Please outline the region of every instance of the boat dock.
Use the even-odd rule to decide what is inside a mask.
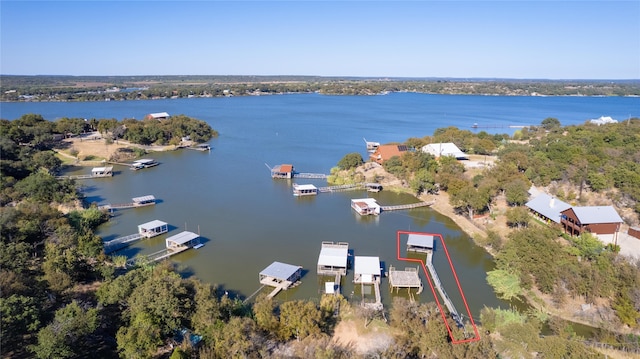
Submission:
[[[380,262],[379,257],[361,256],[355,256],[354,261],[354,284],[360,284],[362,289],[362,305],[367,308],[377,310],[382,310],[383,306],[381,299],[380,289],[379,289],[381,273]],[[374,286],[375,302],[367,302],[364,297],[364,284],[370,284]]]
[[[346,242],[335,242],[323,241],[321,245],[321,250],[318,258],[317,271],[318,276],[335,276],[334,282],[325,282],[325,294],[331,294],[340,293],[341,276],[346,275],[348,263],[348,248],[349,244]]]
[[[456,322],[460,328],[464,328],[464,324],[462,319],[450,298],[448,296],[438,276],[435,268],[432,263],[432,259],[433,253],[427,253],[427,257],[425,263],[433,281],[433,283],[440,295],[451,316]]]
[[[166,248],[143,257],[143,261],[152,262],[159,261],[165,259],[189,249],[194,248],[200,244],[199,235],[195,233],[187,231],[184,231],[176,235],[166,238],[165,242]],[[134,265],[139,258],[133,258],[127,261],[127,265]]]
[[[156,198],[152,195],[145,195],[147,196],[136,197],[132,198],[132,202],[117,204],[111,204],[101,205],[97,208],[101,210],[106,210],[112,212],[113,210],[120,209],[136,208],[154,205],[156,204]]]
[[[389,269],[389,283],[391,293],[395,288],[396,293],[402,288],[407,288],[407,290],[410,294],[410,299],[413,300],[413,296],[411,294],[410,289],[414,288],[418,289],[416,295],[421,293],[423,289],[423,285],[420,279],[418,269],[416,268],[405,268],[405,270],[397,270],[392,265]]]
[[[293,164],[283,164],[272,167],[265,163],[265,164],[270,171],[272,178],[277,179],[290,179],[294,178],[317,179],[325,179],[329,176],[327,174],[317,173],[304,173],[295,171]]]
[[[183,148],[191,150],[199,151],[203,152],[212,150],[209,144],[199,144],[195,146],[186,146],[181,148]]]
[[[107,166],[105,167],[94,167],[91,172],[91,174],[77,175],[72,175],[56,176],[57,179],[87,179],[104,178],[113,177],[113,166]]]
[[[104,251],[106,255],[111,253],[127,247],[133,243],[143,238],[142,234],[137,233],[126,236],[117,238],[110,241],[104,242]]]
[[[299,284],[302,273],[302,267],[279,262],[274,262],[259,273],[259,282],[264,286],[269,286],[274,287],[271,293],[267,295],[268,300],[272,298],[282,290],[286,290]]]
[[[151,238],[168,232],[168,224],[159,220],[155,220],[150,222],[145,223],[138,226],[138,233],[133,234],[117,238],[110,241],[104,242],[104,249],[105,255],[127,247],[135,242],[144,238]]]

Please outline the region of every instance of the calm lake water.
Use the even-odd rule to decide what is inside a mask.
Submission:
[[[407,266],[396,259],[396,230],[434,232],[443,235],[472,313],[477,318],[482,307],[507,307],[511,304],[497,299],[484,277],[495,266],[490,256],[476,245],[449,219],[428,208],[384,213],[377,217],[361,218],[350,209],[350,199],[370,196],[387,205],[415,202],[414,197],[384,192],[373,194],[358,191],[318,195],[312,198],[294,198],[289,180],[272,180],[265,164],[293,163],[300,172],[327,173],[346,153],[357,152],[366,155],[363,138],[384,143],[432,135],[435,129],[448,126],[470,129],[474,122],[490,133],[514,133],[508,125],[536,125],[549,116],[558,118],[563,125],[583,123],[587,119],[609,116],[619,120],[640,115],[640,98],[454,96],[400,93],[383,96],[324,96],[315,94],[222,98],[108,102],[54,103],[0,103],[0,118],[15,119],[26,113],[38,113],[51,120],[63,117],[102,118],[142,118],[149,113],[166,111],[172,114],[185,114],[208,122],[221,135],[211,141],[212,152],[182,151],[149,154],[162,164],[150,169],[131,171],[124,167],[112,178],[86,181],[84,190],[89,201],[101,204],[127,202],[133,197],[151,194],[160,200],[156,206],[118,211],[111,221],[99,228],[99,235],[108,240],[137,232],[137,225],[156,219],[168,222],[171,226],[170,236],[186,229],[200,233],[206,246],[173,257],[185,273],[218,285],[243,299],[259,288],[258,273],[274,261],[303,266],[302,286],[279,293],[278,299],[319,299],[322,286],[315,269],[322,241],[347,241],[355,255],[380,257],[384,268]],[[434,263],[451,298],[461,312],[464,308],[443,251],[439,249],[434,256]],[[153,253],[164,247],[165,235],[140,242],[120,253],[130,256]],[[359,299],[359,289],[350,284],[354,275],[351,269],[343,281],[345,296]],[[383,302],[389,305],[392,297],[385,277],[381,286]],[[418,298],[422,301],[434,300],[422,274],[426,289]],[[300,180],[297,183],[326,184],[320,180]],[[75,173],[89,173],[85,167]]]

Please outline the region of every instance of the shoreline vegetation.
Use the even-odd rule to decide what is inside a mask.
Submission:
[[[210,97],[251,96],[298,93],[318,93],[328,95],[382,95],[395,92],[410,92],[432,94],[526,96],[640,96],[640,80],[565,80],[507,79],[410,78],[364,77],[274,76],[55,76],[0,75],[0,101],[6,102],[31,101],[43,102],[64,101],[107,101]]]
[[[632,118],[626,124],[562,126],[557,119],[545,119],[540,126],[522,129],[513,136],[471,132],[451,127],[436,130],[432,136],[408,139],[404,144],[412,149],[454,138],[460,148],[470,153],[470,162],[485,162],[468,168],[447,156],[437,159],[420,151],[409,151],[378,166],[348,153],[328,179],[333,183],[366,179],[383,184],[386,190],[402,191],[427,201],[437,199],[432,209],[450,218],[494,257],[502,280],[514,285],[514,293],[542,310],[522,314],[510,309],[484,308],[481,313],[483,335],[479,341],[452,346],[434,304],[396,300],[385,315],[350,305],[342,297],[323,296],[319,303],[301,300],[281,303],[258,297],[252,306],[195,278],[181,278],[170,264],[144,265],[125,270],[126,256],[107,257],[94,229],[108,218],[95,207],[72,209],[61,215],[58,204],[77,203],[79,196],[73,180],[58,180],[52,175],[61,168],[63,162],[51,149],[83,161],[109,159],[123,151],[134,158],[154,149],[175,148],[186,134],[200,142],[218,134],[206,124],[182,115],[166,120],[159,132],[160,121],[106,120],[61,119],[53,123],[31,113],[13,121],[0,120],[2,155],[2,230],[0,278],[3,330],[18,334],[2,337],[2,351],[10,357],[77,357],[93,351],[102,357],[149,358],[189,357],[216,358],[234,355],[249,357],[401,357],[405,358],[434,357],[450,358],[551,356],[556,357],[597,355],[593,344],[637,354],[640,350],[640,289],[639,266],[620,259],[614,248],[605,248],[589,236],[574,238],[559,235],[558,229],[539,223],[519,210],[528,197],[526,192],[532,183],[548,189],[554,196],[577,204],[612,203],[624,211],[625,222],[638,223],[640,174],[639,144],[632,139],[640,134],[640,119]],[[588,303],[597,309],[599,331],[586,344],[561,317],[577,323],[585,321],[564,308]],[[185,328],[201,335],[199,347],[190,340],[175,341],[176,328]],[[96,131],[103,137],[92,140],[65,134]],[[587,173],[579,158],[597,151],[601,158],[591,156]],[[575,139],[588,139],[592,147],[576,146]],[[621,358],[631,357],[622,352],[606,353]],[[549,326],[550,335],[540,335],[543,325]],[[451,321],[455,336],[464,336]],[[69,138],[53,141],[53,133]]]

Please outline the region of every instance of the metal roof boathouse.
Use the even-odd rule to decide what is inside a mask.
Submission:
[[[292,286],[299,284],[299,281],[302,275],[302,267],[279,262],[276,261],[259,273],[259,280],[261,284],[274,287],[276,288],[266,297],[270,298],[274,297],[279,291],[286,290]]]
[[[417,234],[413,233],[408,235],[407,244],[407,252],[411,251],[415,252],[424,253],[431,253],[434,248],[434,236],[426,234]]]
[[[138,225],[138,233],[142,236],[148,238],[154,237],[161,234],[168,232],[168,223],[158,220],[154,220],[143,224]]]
[[[354,283],[362,285],[362,305],[369,308],[377,310],[383,310],[383,305],[381,301],[381,296],[379,287],[381,274],[380,262],[379,257],[365,256],[355,256],[354,263]],[[375,302],[366,302],[364,296],[364,284],[369,284],[373,285],[375,292]]]

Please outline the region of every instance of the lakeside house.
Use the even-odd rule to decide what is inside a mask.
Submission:
[[[378,146],[375,150],[370,156],[370,160],[374,161],[380,164],[382,164],[386,161],[395,156],[401,157],[404,152],[408,151],[408,147],[405,145],[400,145],[392,144],[390,145],[382,145]]]
[[[587,207],[571,207],[561,212],[561,223],[565,232],[573,236],[578,236],[584,232],[587,231],[599,237],[601,240],[607,237],[613,237],[620,229],[623,220],[612,206],[591,206]]]
[[[546,222],[552,221],[559,224],[561,223],[561,212],[571,208],[571,205],[545,193],[542,193],[537,196],[524,205],[529,208],[532,213]]]
[[[454,157],[458,160],[469,160],[469,156],[462,151],[453,143],[432,143],[424,146],[420,149],[424,152],[432,155],[437,158],[444,156]]]

